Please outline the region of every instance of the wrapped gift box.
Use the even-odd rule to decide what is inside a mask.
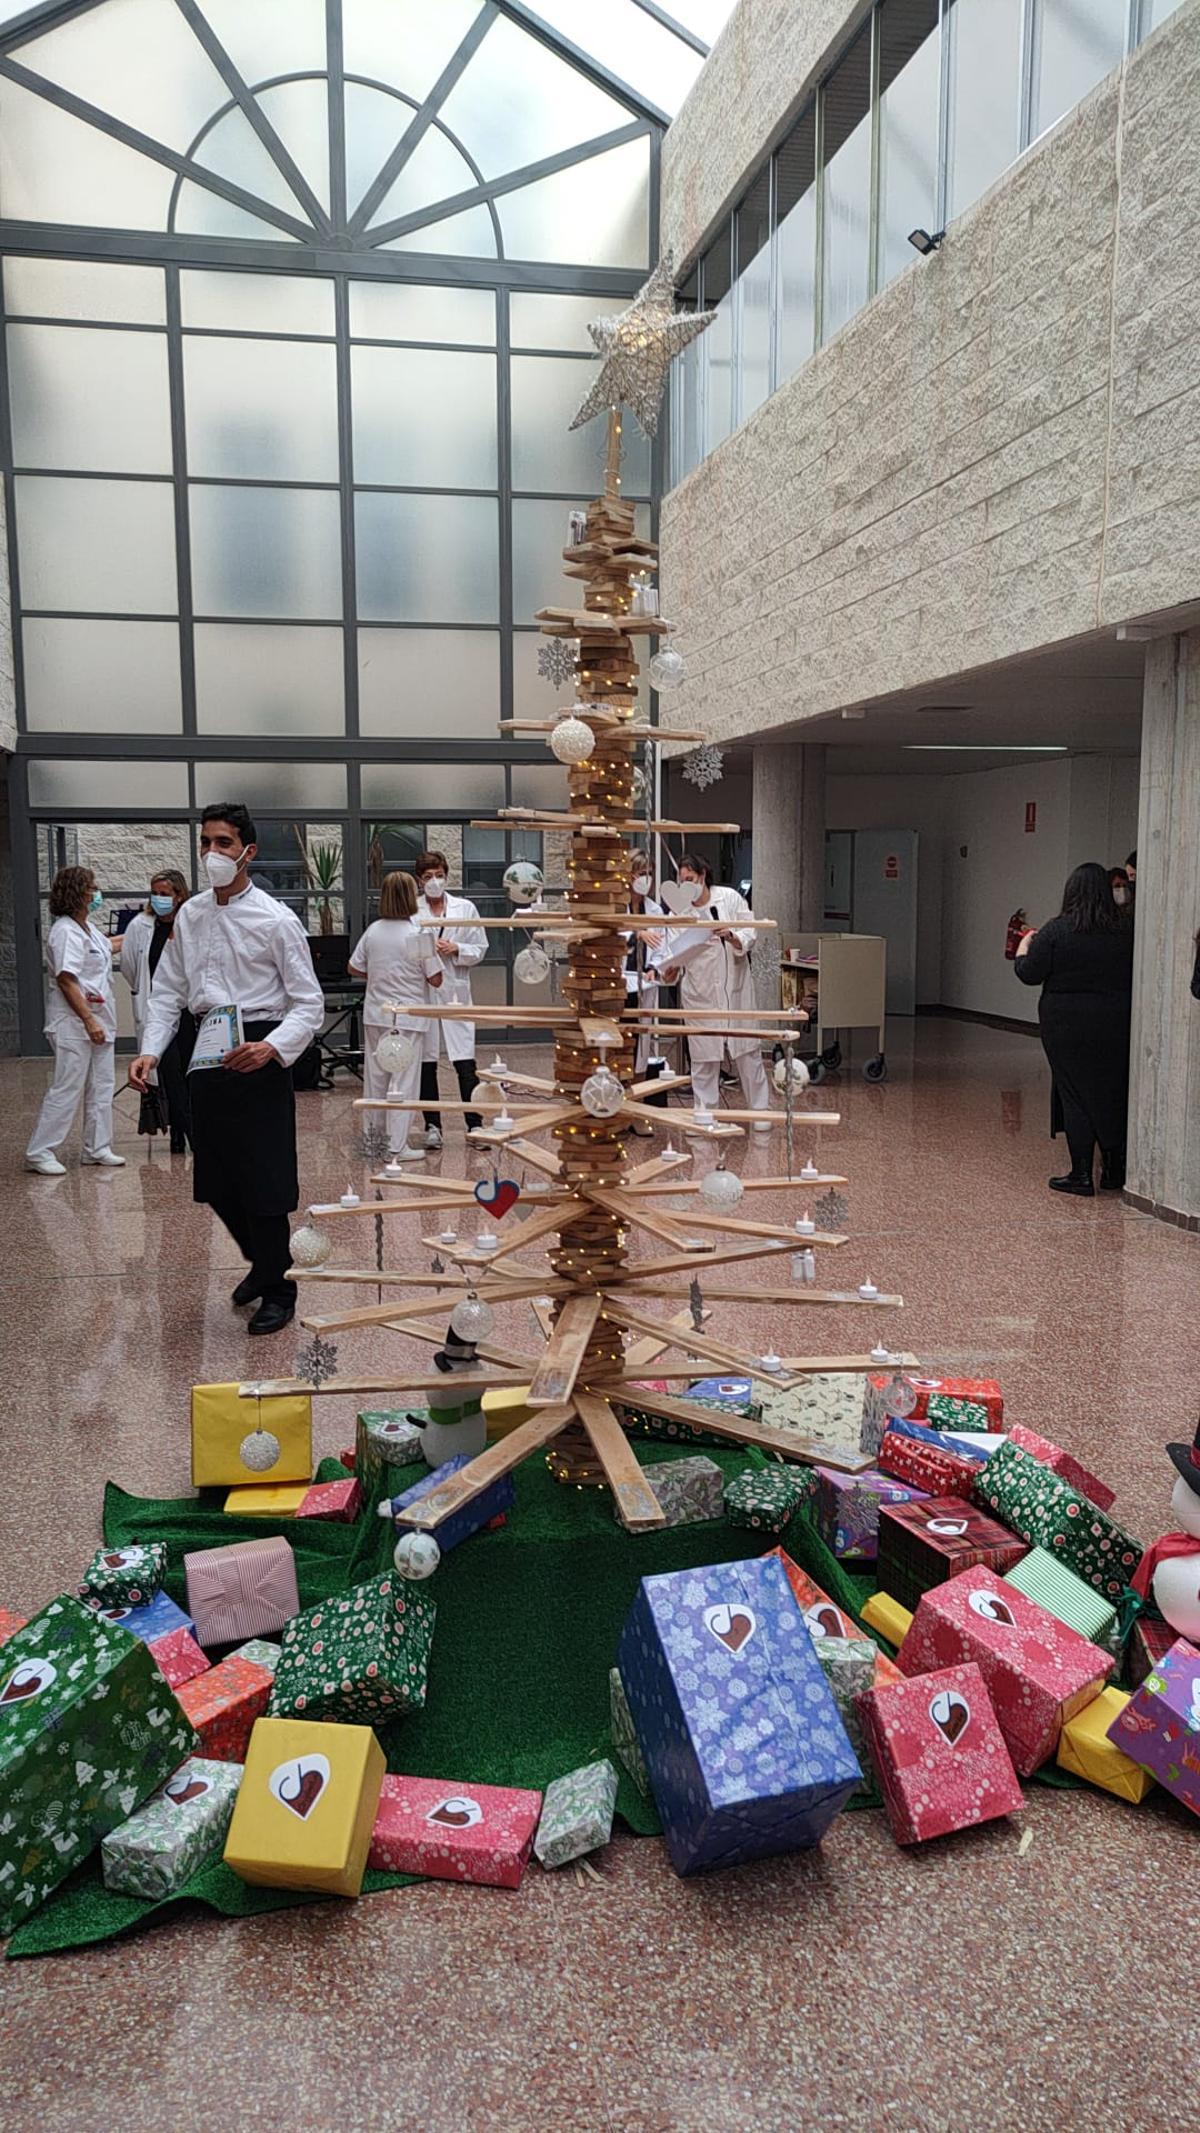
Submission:
[[[1137,1764],[1108,1736],[1123,1715],[1131,1698],[1110,1686],[1063,1726],[1057,1756],[1058,1766],[1117,1796],[1136,1803],[1142,1800],[1155,1781],[1151,1772]]]
[[[1002,1437],[998,1439],[971,1433],[961,1438],[948,1431],[940,1431],[927,1423],[892,1417],[888,1424],[888,1434],[907,1440],[938,1454],[949,1452],[952,1456],[969,1459],[975,1465],[983,1465],[995,1444],[1008,1441]],[[985,1442],[990,1449],[983,1449]]]
[[[295,1517],[310,1490],[307,1483],[239,1487],[229,1490],[223,1505],[224,1515],[269,1518],[273,1521]]]
[[[120,1626],[143,1642],[153,1643],[177,1631],[185,1631],[195,1637],[195,1624],[193,1619],[175,1604],[164,1591],[160,1589],[146,1605],[136,1608],[117,1605],[105,1605],[90,1601],[84,1603],[100,1614],[101,1619]]]
[[[812,1485],[809,1475],[778,1463],[760,1468],[749,1468],[724,1484],[724,1510],[730,1524],[767,1532],[776,1535],[784,1530],[798,1506],[810,1492]]]
[[[1097,1696],[1112,1668],[1112,1658],[984,1567],[965,1572],[923,1594],[897,1659],[905,1675],[927,1674],[949,1666],[973,1662],[980,1670],[1018,1775],[1030,1775],[1055,1752],[1063,1723]]]
[[[817,1466],[816,1474],[815,1516],[819,1532],[834,1554],[842,1559],[872,1561],[876,1559],[880,1511],[885,1504],[903,1504],[921,1496],[921,1491],[881,1472],[868,1469],[852,1476]]]
[[[980,1670],[972,1663],[940,1669],[864,1695],[859,1704],[860,1719],[879,1780],[892,1835],[900,1845],[922,1842],[1020,1810],[1023,1801],[1016,1773]]]
[[[752,1380],[748,1377],[722,1378],[711,1377],[693,1381],[688,1387],[684,1396],[688,1401],[697,1400],[723,1407],[752,1419],[761,1419],[762,1410],[755,1398]]]
[[[504,1474],[432,1529],[443,1555],[490,1524],[492,1520],[511,1509],[516,1498],[511,1474]],[[430,1496],[445,1481],[471,1463],[470,1455],[463,1453],[444,1463],[391,1499],[391,1509],[393,1517]],[[409,1524],[403,1530],[413,1530]]]
[[[294,1558],[287,1540],[273,1536],[185,1554],[184,1563],[189,1607],[195,1618],[195,1635],[202,1646],[231,1644],[281,1629],[299,1609]]]
[[[1086,1639],[1107,1649],[1109,1637],[1116,1619],[1116,1610],[1103,1596],[1079,1578],[1057,1557],[1040,1546],[1028,1551],[1013,1569],[1007,1572],[1005,1580]]]
[[[1200,1815],[1200,1651],[1181,1638],[1176,1640],[1112,1722],[1108,1739],[1134,1762],[1147,1771],[1188,1808]]]
[[[310,1395],[276,1395],[259,1399],[241,1398],[237,1382],[194,1386],[191,1398],[192,1482],[197,1487],[308,1481],[313,1474]],[[278,1445],[278,1455],[265,1466],[261,1461],[270,1448],[267,1437]],[[253,1463],[243,1457],[243,1446],[250,1450]]]
[[[544,1868],[556,1868],[603,1847],[610,1839],[618,1787],[617,1771],[609,1760],[602,1759],[555,1779],[547,1786],[532,1848]]]
[[[297,1615],[285,1628],[270,1703],[271,1716],[343,1722],[382,1722],[425,1704],[428,1661],[436,1613],[435,1603],[394,1571],[372,1578]]]
[[[349,1479],[345,1481],[311,1485],[305,1493],[295,1515],[298,1519],[308,1518],[352,1524],[363,1508],[363,1493],[357,1480]]]
[[[858,1639],[861,1633],[855,1624],[780,1546],[770,1552],[771,1558],[779,1561],[813,1641],[836,1638]],[[875,1660],[874,1686],[903,1678],[891,1660],[873,1645]]]
[[[889,1429],[885,1435],[879,1452],[879,1467],[884,1474],[907,1483],[918,1493],[936,1497],[971,1495],[977,1474],[987,1471],[978,1462],[944,1445],[926,1446]]]
[[[504,1385],[490,1388],[484,1392],[481,1404],[485,1419],[487,1438],[489,1442],[499,1441],[531,1418],[536,1411],[527,1404],[528,1386],[514,1386]]]
[[[999,1384],[989,1379],[919,1377],[906,1374],[905,1380],[916,1393],[916,1403],[911,1412],[914,1419],[922,1420],[926,1418],[931,1397],[965,1400],[984,1407],[989,1415],[989,1428],[998,1432],[1003,1429],[1004,1403]]]
[[[239,1764],[244,1761],[254,1723],[267,1711],[273,1678],[269,1670],[241,1657],[230,1656],[177,1689],[178,1701],[198,1735],[201,1755],[219,1762]]]
[[[961,1433],[949,1428],[935,1433],[942,1447],[960,1457],[966,1456],[979,1465],[984,1463],[1009,1439],[1002,1433]]]
[[[7,1643],[18,1631],[27,1625],[28,1618],[13,1613],[6,1609],[0,1608],[0,1647]]]
[[[777,1556],[643,1578],[620,1641],[618,1663],[673,1865],[680,1875],[818,1843],[861,1776],[804,1621]]]
[[[358,1412],[356,1424],[356,1445],[353,1461],[354,1471],[366,1501],[371,1502],[384,1482],[393,1482],[389,1469],[409,1467],[423,1458],[421,1429],[417,1421],[410,1419],[410,1410],[375,1410]],[[429,1418],[422,1412],[419,1418],[421,1425]]]
[[[255,1638],[244,1642],[231,1656],[241,1658],[265,1669],[273,1675],[277,1667],[281,1653],[281,1645],[272,1641]]]
[[[149,1648],[157,1666],[170,1686],[177,1687],[208,1670],[209,1662],[188,1629],[179,1629],[151,1641]]]
[[[383,1752],[371,1728],[266,1717],[255,1726],[224,1852],[225,1863],[245,1882],[352,1897],[361,1891],[386,1766]]]
[[[644,1472],[670,1527],[720,1518],[724,1507],[724,1476],[715,1462],[701,1455],[670,1461],[661,1461]],[[619,1513],[613,1512],[619,1523]]]
[[[639,1791],[648,1798],[650,1793],[649,1780],[618,1667],[613,1667],[609,1673],[611,1735],[615,1752]]]
[[[1071,1454],[1044,1437],[1020,1424],[1013,1424],[1008,1434],[1012,1442],[1057,1474],[1072,1487],[1100,1509],[1107,1512],[1115,1501],[1115,1493]]]
[[[191,1756],[131,1818],[105,1837],[100,1850],[104,1885],[111,1891],[156,1901],[172,1897],[197,1870],[222,1853],[242,1776],[241,1765]]]
[[[161,1587],[166,1570],[167,1549],[161,1542],[98,1550],[84,1575],[82,1597],[98,1600],[103,1606],[139,1607],[147,1604]]]
[[[876,1685],[876,1663],[881,1656],[870,1638],[820,1638],[813,1643],[815,1651],[862,1775],[860,1784],[853,1791],[877,1797],[873,1770],[857,1706],[857,1699]]]
[[[904,1505],[883,1507],[879,1517],[877,1574],[880,1587],[906,1605],[915,1607],[922,1593],[960,1572],[983,1564],[1000,1574],[1014,1567],[1028,1551],[1025,1542],[962,1497],[932,1497]]]
[[[367,1862],[371,1868],[504,1888],[518,1888],[528,1859],[542,1806],[541,1794],[533,1791],[474,1784],[464,1785],[420,1777],[384,1776]]]
[[[789,1390],[769,1393],[763,1380],[762,1419],[767,1426],[801,1436],[811,1443],[850,1450],[859,1445],[864,1419],[864,1380],[845,1373],[814,1373]]]
[[[878,1591],[863,1604],[862,1611],[863,1621],[876,1630],[897,1649],[901,1646],[913,1621],[913,1612],[886,1592]]]
[[[1033,1545],[1044,1547],[1065,1562],[1078,1576],[1116,1605],[1140,1562],[1143,1548],[1082,1494],[1010,1439],[975,1478],[975,1500],[986,1503],[1004,1522]]]
[[[145,1644],[71,1597],[53,1600],[8,1641],[0,1665],[0,1932],[6,1932],[27,1915],[170,1775],[196,1744],[192,1730]]]
[[[1130,1635],[1127,1654],[1128,1678],[1133,1687],[1139,1686],[1150,1672],[1158,1667],[1166,1653],[1178,1639],[1177,1634],[1169,1625],[1155,1617],[1141,1614],[1134,1624]]]
[[[614,1397],[613,1406],[623,1427],[630,1436],[700,1447],[730,1449],[729,1441],[710,1430],[692,1426],[672,1418],[659,1417],[648,1410],[635,1405],[626,1397]],[[706,1406],[715,1408],[721,1403],[695,1400],[688,1395],[689,1405],[696,1407]]]
[[[990,1410],[980,1402],[944,1394],[933,1394],[927,1397],[925,1415],[929,1426],[935,1430],[955,1430],[961,1433],[990,1433],[992,1424]]]

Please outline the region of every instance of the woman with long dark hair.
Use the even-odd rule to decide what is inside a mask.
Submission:
[[[1098,1143],[1102,1157],[1101,1190],[1121,1190],[1125,1179],[1133,944],[1132,916],[1115,903],[1108,870],[1098,863],[1085,863],[1074,870],[1066,882],[1060,914],[1020,942],[1014,967],[1022,983],[1043,986],[1039,1007],[1040,1034],[1053,1077],[1071,1157],[1070,1172],[1048,1180],[1052,1190],[1082,1197],[1092,1197],[1094,1152]]]

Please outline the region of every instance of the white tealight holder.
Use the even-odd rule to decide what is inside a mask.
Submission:
[[[708,1128],[715,1124],[715,1118],[712,1111],[696,1107],[693,1112],[693,1121],[696,1126]]]
[[[886,1363],[893,1361],[892,1353],[881,1343],[877,1343],[870,1352],[870,1359],[875,1362]]]
[[[876,1284],[869,1278],[858,1287],[858,1296],[865,1301],[877,1300],[880,1292]]]
[[[457,1231],[452,1228],[447,1228],[440,1233],[439,1238],[439,1242],[446,1245],[454,1245],[457,1241]]]
[[[383,1175],[388,1178],[398,1178],[404,1175],[403,1167],[399,1159],[393,1153],[384,1166]]]
[[[800,1178],[806,1180],[817,1180],[821,1174],[810,1156],[799,1172]]]
[[[768,1352],[758,1359],[758,1368],[767,1373],[774,1374],[781,1372],[783,1366],[781,1358],[772,1352]]]
[[[344,1208],[357,1208],[361,1203],[359,1195],[349,1187],[340,1197],[340,1205]]]
[[[685,1153],[674,1148],[673,1144],[669,1143],[663,1152],[661,1160],[665,1162],[676,1163],[685,1159]]]
[[[508,1072],[507,1063],[497,1054],[487,1071],[491,1076],[502,1076]]]
[[[495,1131],[508,1130],[512,1129],[516,1123],[515,1119],[509,1114],[505,1105],[493,1120],[491,1130]]]
[[[498,1248],[499,1239],[495,1233],[488,1231],[481,1231],[475,1237],[475,1250],[481,1254],[489,1254],[495,1252]]]
[[[804,1214],[795,1221],[795,1228],[798,1234],[808,1236],[815,1234],[816,1227],[815,1223],[806,1210]]]

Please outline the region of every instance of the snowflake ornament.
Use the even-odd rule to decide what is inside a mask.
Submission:
[[[827,1230],[838,1231],[845,1228],[849,1214],[849,1201],[841,1191],[832,1188],[815,1203],[815,1215],[821,1227]]]
[[[537,665],[539,676],[557,689],[574,679],[579,646],[577,638],[552,638],[538,648]]]
[[[310,1385],[314,1392],[318,1391],[321,1385],[335,1374],[338,1357],[337,1344],[323,1340],[319,1335],[314,1335],[312,1342],[297,1355],[295,1375]]]
[[[701,791],[723,779],[724,757],[722,750],[712,743],[708,743],[693,751],[685,760],[682,769],[682,777]]]

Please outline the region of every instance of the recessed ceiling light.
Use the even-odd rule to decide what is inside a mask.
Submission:
[[[1067,745],[1017,744],[902,744],[906,752],[962,752],[1036,754],[1059,754],[1069,752]]]
[[[945,714],[957,715],[966,713],[971,707],[966,704],[957,703],[939,704],[930,703],[915,707],[915,715],[924,716],[935,716]]]

